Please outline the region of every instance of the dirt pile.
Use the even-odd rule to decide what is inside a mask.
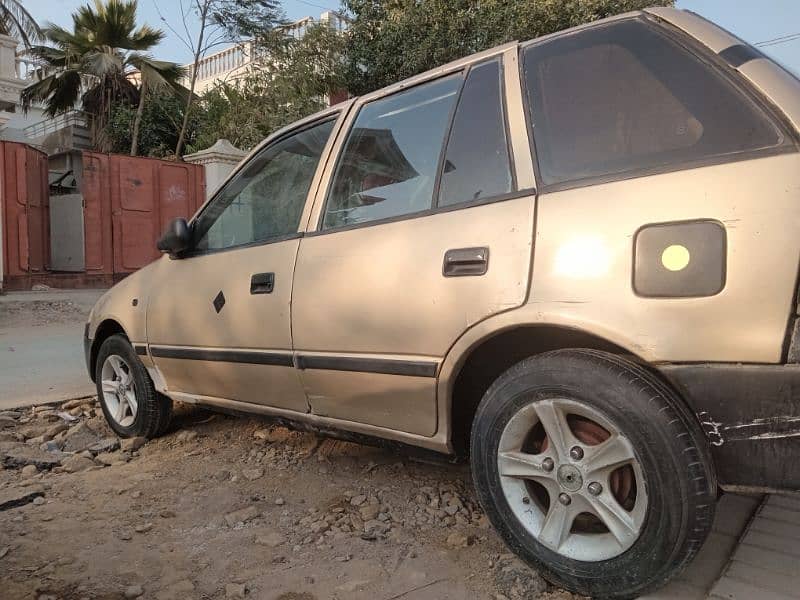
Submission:
[[[248,598],[269,600],[378,599],[473,599],[573,598],[551,587],[508,552],[491,529],[474,496],[465,466],[421,464],[401,454],[287,430],[256,419],[236,419],[180,406],[172,431],[159,440],[119,440],[106,425],[94,398],[62,404],[0,413],[0,578],[3,598],[118,599]]]

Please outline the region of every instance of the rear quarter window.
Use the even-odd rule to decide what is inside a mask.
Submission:
[[[728,157],[733,160],[741,153],[780,146],[786,142],[781,132],[763,110],[746,94],[713,67],[646,22],[632,19],[595,27],[525,47],[522,56],[529,112],[533,128],[541,180],[544,185],[555,185],[602,177],[629,176],[636,171],[669,168],[717,157]]]

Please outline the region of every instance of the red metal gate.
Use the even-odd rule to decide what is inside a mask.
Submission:
[[[47,155],[27,145],[13,142],[0,142],[0,188],[2,213],[0,217],[0,224],[3,228],[2,245],[3,273],[5,278],[25,279],[31,275],[44,272],[49,264],[48,165]]]
[[[115,275],[128,274],[144,266],[159,256],[156,246],[157,241],[169,221],[178,216],[189,217],[201,206],[205,198],[204,170],[202,166],[154,159],[83,152],[83,175],[82,192],[85,204],[86,260],[86,272],[111,272]]]

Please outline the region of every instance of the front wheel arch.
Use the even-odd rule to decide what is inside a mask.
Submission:
[[[113,318],[107,318],[100,323],[96,329],[94,337],[92,341],[90,353],[89,370],[92,382],[96,381],[96,369],[99,350],[105,340],[114,335],[121,335],[129,340],[129,337],[120,323]]]

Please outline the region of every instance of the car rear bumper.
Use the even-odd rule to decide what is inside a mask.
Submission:
[[[800,365],[709,364],[669,365],[659,367],[687,401],[699,419],[710,445],[720,486],[731,491],[800,491]]]

